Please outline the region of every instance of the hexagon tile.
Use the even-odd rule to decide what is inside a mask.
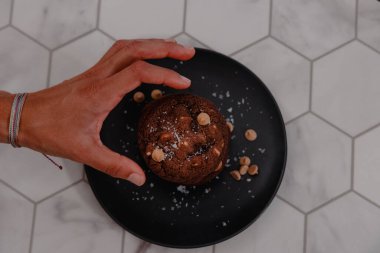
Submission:
[[[311,214],[308,218],[307,241],[307,253],[333,252],[336,253],[372,253],[379,252],[380,246],[379,233],[380,235],[380,210],[355,194],[351,193]]]
[[[249,48],[242,51],[235,55],[234,58],[243,63],[259,76],[270,89],[274,96],[277,100],[284,117],[284,121],[288,121],[297,116],[307,111],[309,106],[310,72],[310,64],[305,58],[301,57],[272,39],[266,39]]]
[[[114,40],[112,40],[100,32],[96,31],[59,49],[53,53],[52,61],[51,76],[50,84],[56,84],[61,82],[83,72],[95,64],[112,45]]]
[[[353,42],[322,58],[315,63],[313,75],[313,87],[312,110],[351,135],[355,135],[380,122],[380,112],[379,114],[380,102],[379,96],[380,92],[380,73],[379,69],[380,63],[380,55],[362,44],[358,42]]]
[[[350,189],[351,155],[351,142],[350,138],[340,132],[311,114],[308,114],[287,125],[288,145],[288,160],[287,167],[283,181],[278,194],[302,210],[307,212],[336,196]]]
[[[184,0],[162,0],[158,1],[140,0],[131,0],[127,1],[121,0],[109,0],[101,2],[100,28],[111,35],[118,39],[124,39],[147,38],[155,37],[166,38],[170,37],[182,32],[184,7]]]
[[[380,205],[380,162],[379,158],[380,150],[380,126],[355,140],[355,144],[354,175],[354,189],[370,199]]]
[[[77,252],[106,253],[119,253],[121,250],[122,234],[122,230],[117,224],[113,222],[100,206],[90,189],[87,183],[82,182],[46,200],[38,205],[37,209],[34,233],[34,241],[32,247],[32,253],[49,253],[53,252],[58,253]]]
[[[12,0],[4,0],[0,1],[0,28],[8,24],[9,22],[10,15],[11,5]]]
[[[186,46],[191,46],[201,48],[206,48],[208,47],[196,40],[184,33],[181,33],[181,34],[177,36],[174,38],[177,42],[182,44]]]
[[[29,92],[38,90],[46,87],[46,78],[48,70],[49,52],[42,47],[10,27],[0,31],[0,54],[1,58],[0,65],[0,88],[9,92]]]
[[[310,58],[315,58],[354,38],[355,34],[355,0],[321,0],[315,1],[293,0],[273,0],[272,35],[284,42],[291,47]]]
[[[0,252],[10,252],[25,253],[29,252],[29,246],[31,233],[33,214],[33,204],[28,201],[7,187],[0,183],[0,231]]]
[[[47,160],[42,154],[25,148],[15,149],[9,145],[0,144],[0,178],[33,200],[38,201],[63,188],[81,179],[83,170],[82,165],[60,158],[55,158],[53,159],[63,166],[63,170],[60,170]],[[33,166],[29,167],[31,163]]]
[[[269,0],[241,1],[219,0],[192,0],[187,2],[187,14],[185,31],[212,48],[226,54],[229,54],[255,41],[268,35],[269,25]]]
[[[378,1],[366,0],[359,0],[358,11],[358,37],[365,42],[380,51],[380,4]]]
[[[50,48],[54,48],[78,36],[95,28],[96,24],[97,4],[99,0],[68,0],[64,1],[56,0],[36,0],[32,1],[26,0],[14,0],[14,11],[12,23],[17,27]]]
[[[216,245],[215,253],[226,253],[237,252],[241,253],[264,252],[286,252],[299,253],[303,252],[304,217],[303,215],[279,199],[275,198],[264,214],[255,223],[233,239]],[[291,232],[288,231],[291,227]]]

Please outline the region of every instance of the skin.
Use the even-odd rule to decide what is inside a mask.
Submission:
[[[143,83],[162,84],[177,89],[187,89],[191,84],[190,80],[172,70],[149,64],[143,60],[148,59],[156,59],[168,57],[185,61],[191,59],[195,53],[194,48],[181,45],[172,40],[146,39],[148,40],[118,40],[95,65],[83,73],[52,87],[28,94],[21,116],[20,127],[17,143],[21,146],[53,156],[58,156],[89,165],[114,177],[125,179],[139,186],[145,183],[145,174],[138,164],[127,157],[114,152],[102,144],[100,137],[100,131],[103,123],[108,114],[120,101],[127,94]],[[0,142],[8,143],[8,126],[10,110],[14,95],[1,90],[0,95]]]

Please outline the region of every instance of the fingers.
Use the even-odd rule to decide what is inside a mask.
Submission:
[[[127,68],[123,70],[109,78],[105,80],[106,84],[100,84],[103,90],[101,93],[103,97],[106,94],[110,95],[111,97],[118,93],[122,97],[129,92],[133,90],[137,87],[142,83],[157,84],[164,84],[170,87],[177,89],[185,89],[189,87],[192,81],[172,70],[158,66],[150,64],[146,62],[142,61],[137,61],[132,64]]]
[[[99,170],[104,172],[112,177],[125,179],[136,185],[140,186],[144,184],[146,179],[143,171],[137,163],[130,159],[126,157],[112,151],[103,145],[98,147],[94,147],[91,157],[89,158],[90,162],[87,162],[87,164]]]
[[[149,39],[144,40],[121,40],[117,41],[98,63],[98,64],[83,74],[84,77],[89,76],[95,77],[100,79],[109,77],[127,67],[135,61],[149,59],[159,59],[168,57],[179,60],[190,60],[194,55],[196,50],[192,47],[186,47],[177,43],[173,40]],[[75,79],[81,78],[79,77]]]

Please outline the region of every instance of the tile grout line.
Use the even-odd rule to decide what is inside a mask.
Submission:
[[[14,11],[15,0],[13,0],[11,1],[10,12],[9,21],[8,25],[12,24],[13,15]]]
[[[368,44],[362,40],[358,38],[356,40],[371,50],[375,51],[375,53],[380,54],[380,51]]]
[[[74,38],[67,41],[56,47],[52,49],[52,51],[56,51],[76,41],[81,39],[86,36],[96,31],[98,29],[94,28]]]
[[[272,35],[268,36],[280,44],[293,52],[299,56],[309,61],[310,62],[314,61],[308,57],[304,55],[300,52],[291,47],[279,39]]]
[[[1,179],[0,178],[0,183],[2,184],[22,197],[26,200],[33,204],[37,203],[36,202],[20,191],[18,190],[14,187]]]
[[[306,215],[308,214],[304,215],[304,227],[303,242],[303,253],[306,253],[307,249],[307,227],[308,215]]]
[[[350,190],[347,190],[342,193],[341,193],[327,201],[318,206],[314,208],[313,208],[306,213],[306,215],[312,214],[313,213],[319,210],[333,202],[334,202],[344,196],[353,191],[349,189]]]
[[[380,205],[376,203],[362,194],[355,190],[352,191],[352,192],[357,195],[364,200],[368,202],[378,208],[380,208]]]
[[[355,37],[357,40],[358,36],[358,17],[359,7],[359,3],[358,1],[360,0],[356,0],[355,3]]]
[[[304,215],[306,215],[306,212],[302,210],[290,202],[284,198],[277,194],[276,197],[293,208],[299,212]]]
[[[125,241],[125,231],[122,227],[122,234],[121,249],[121,253],[124,253],[124,249],[125,245],[124,247]]]
[[[269,24],[268,35],[270,36],[272,32],[272,26],[273,10],[273,1],[275,0],[270,0],[269,3]]]
[[[2,27],[0,27],[0,31],[1,31],[9,27],[9,23],[8,25],[6,25]]]
[[[216,251],[216,245],[214,245],[216,244],[212,245],[212,253],[215,253]]]
[[[185,31],[185,32],[182,33],[187,36],[193,40],[200,44],[204,47],[210,49],[211,49],[211,47],[203,42],[199,40]]]
[[[74,186],[80,183],[81,182],[83,182],[82,178],[78,180],[73,183],[72,183],[67,186],[66,186],[63,188],[47,196],[35,202],[37,204],[39,204],[59,194],[60,193],[61,193],[70,188],[73,186]]]
[[[30,240],[29,244],[29,248],[28,252],[31,253],[32,251],[33,244],[34,238],[35,224],[37,208],[37,204],[34,204],[33,209],[33,214],[31,230]]]
[[[312,114],[332,127],[339,131],[345,135],[350,138],[353,138],[353,136],[352,136],[348,133],[332,123],[316,113],[312,111],[310,113]]]
[[[108,33],[103,30],[104,29],[99,28],[95,29],[112,40],[114,41],[118,40],[116,38],[112,36]]]
[[[360,137],[366,134],[379,127],[380,127],[380,123],[378,123],[374,125],[358,134],[354,136],[355,139]]]
[[[100,20],[101,4],[101,0],[98,0],[97,9],[96,25],[96,29],[97,29],[99,28]]]
[[[354,190],[354,179],[355,169],[354,171],[355,165],[354,166],[355,158],[355,140],[353,137],[351,140],[351,169],[350,167],[351,171],[351,179],[350,186],[351,190]]]
[[[310,79],[309,90],[310,88],[309,93],[309,111],[312,111],[312,98],[313,92],[312,94],[313,88],[313,83],[314,67],[314,62],[310,62]]]
[[[185,32],[186,26],[187,10],[187,0],[184,0],[183,20],[182,27],[182,32]]]
[[[34,42],[45,49],[50,52],[52,51],[51,49],[34,38],[17,27],[12,24],[11,24],[8,26],[12,28],[21,34]]]
[[[47,85],[46,83],[46,88],[50,87],[51,83],[50,85],[51,79],[50,81],[51,77],[52,63],[53,52],[49,52],[48,68],[47,77],[47,81],[46,79]]]
[[[319,56],[314,58],[312,61],[313,62],[317,61],[326,56],[330,54],[335,52],[336,51],[353,42],[357,39],[355,38],[353,38],[349,40],[328,51],[324,53]]]
[[[257,44],[269,38],[269,35],[267,35],[263,37],[244,46],[239,49],[232,52],[233,53],[228,54],[228,56],[233,56]]]
[[[293,122],[306,115],[310,113],[312,111],[308,110],[304,112],[293,118],[285,123],[285,125],[287,125]]]

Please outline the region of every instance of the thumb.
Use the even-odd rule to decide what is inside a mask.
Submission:
[[[89,165],[113,177],[118,178],[125,179],[138,186],[144,185],[146,179],[143,171],[139,165],[135,162],[127,157],[119,154],[102,145],[103,146],[94,147],[88,162],[86,163]]]

